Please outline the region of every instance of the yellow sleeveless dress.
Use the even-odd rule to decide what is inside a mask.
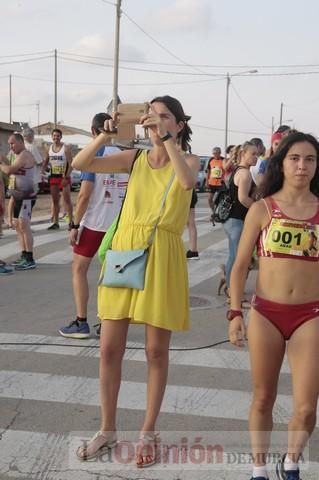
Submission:
[[[189,330],[189,310],[188,277],[184,245],[181,237],[188,218],[192,191],[184,191],[175,177],[168,194],[163,212],[156,230],[154,240],[149,252],[146,270],[144,290],[140,290],[124,288],[112,288],[99,285],[98,290],[98,317],[102,319],[117,320],[129,318],[132,323],[145,324],[173,331]],[[147,151],[143,151],[135,162],[128,186],[126,198],[118,227],[113,239],[112,246],[113,250],[126,250],[146,248],[150,236],[159,214],[162,198],[173,171],[171,163],[167,163],[164,167],[157,169],[150,168]]]

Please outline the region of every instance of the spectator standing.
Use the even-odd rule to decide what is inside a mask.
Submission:
[[[70,180],[72,157],[70,147],[61,141],[62,137],[62,131],[56,127],[52,132],[52,141],[53,141],[46,154],[42,168],[42,172],[44,173],[48,165],[50,170],[49,179],[51,195],[53,204],[52,213],[52,225],[48,227],[48,230],[55,230],[59,229],[60,193],[61,190],[64,204],[70,223],[72,219],[71,188],[71,178]]]
[[[92,260],[98,249],[106,231],[118,213],[124,197],[127,185],[128,175],[121,173],[103,173],[83,172],[81,186],[77,199],[74,217],[69,236],[70,243],[73,248],[72,279],[76,311],[76,318],[68,325],[61,328],[59,332],[62,336],[72,338],[89,338],[90,330],[87,320],[87,310],[89,295],[89,287],[87,277],[87,273]],[[93,117],[91,129],[93,138],[97,137],[103,127],[105,120],[112,118],[106,113],[99,113]],[[120,151],[118,148],[110,145],[110,140],[106,140],[105,144],[97,151],[96,156],[106,156]]]

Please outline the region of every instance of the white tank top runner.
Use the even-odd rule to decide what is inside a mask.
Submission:
[[[65,146],[66,145],[62,144],[61,148],[58,152],[54,152],[52,147],[54,146],[52,145],[50,146],[49,151],[49,158],[50,176],[53,177],[61,177],[65,174],[66,163]]]

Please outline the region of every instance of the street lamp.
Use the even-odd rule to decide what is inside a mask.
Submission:
[[[229,103],[229,89],[231,81],[231,78],[235,76],[239,76],[249,74],[257,73],[259,71],[256,69],[252,70],[235,73],[230,75],[228,71],[227,73],[226,80],[226,105],[225,126],[225,148],[224,152],[226,153],[226,151],[228,144],[228,123]]]

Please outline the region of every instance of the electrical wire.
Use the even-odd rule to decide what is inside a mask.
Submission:
[[[12,61],[6,62],[1,62],[0,65],[4,65],[15,64],[20,63],[29,62],[46,59],[54,57],[52,56],[54,55],[50,55],[48,56],[40,57],[36,58],[32,58],[21,60]]]
[[[210,77],[227,78],[227,75],[224,73],[220,74],[216,73],[194,72],[182,72],[162,70],[148,69],[128,67],[122,66],[120,64],[119,69],[123,70],[138,71],[148,73],[167,74],[171,75],[202,76]],[[306,71],[304,72],[293,72],[271,73],[260,73],[250,74],[249,77],[278,77],[297,76],[314,75],[318,75],[319,71]],[[113,64],[108,65],[103,63],[93,62],[62,56],[58,56],[63,60],[99,66],[110,68],[113,68]]]
[[[51,50],[48,51],[40,52],[27,53],[29,54],[24,54],[0,55],[0,58],[5,58],[22,57],[34,55],[43,55],[51,53],[52,55],[53,51]]]
[[[252,115],[255,120],[263,126],[267,128],[271,129],[271,126],[267,125],[256,116],[247,104],[242,98],[235,87],[234,86],[232,82],[231,81],[230,85],[236,95],[240,101],[251,115]]]
[[[205,76],[212,77],[225,78],[227,77],[223,74],[200,73],[184,72],[176,72],[161,70],[144,69],[138,68],[120,66],[119,68],[124,70],[137,71],[152,73],[163,74],[175,75],[198,76]],[[113,64],[109,65],[96,62],[90,62],[78,59],[73,59],[70,57],[59,56],[59,58],[67,61],[71,61],[77,63],[82,63],[110,68],[113,68]]]
[[[269,135],[269,132],[264,132],[246,131],[238,130],[228,129],[229,132],[234,133],[244,134],[255,135],[262,135],[266,136]],[[191,123],[191,126],[197,128],[209,130],[216,131],[224,132],[225,130],[224,128],[220,128],[203,125],[202,125]]]
[[[122,14],[127,18],[141,31],[158,46],[164,51],[174,58],[181,62],[184,65],[193,68],[197,71],[201,73],[204,73],[197,67],[195,67],[186,62],[175,54],[173,53],[159,42],[147,32],[134,20],[124,11],[122,9]]]
[[[116,4],[111,2],[107,0],[102,0],[102,2],[116,7],[117,5]]]
[[[0,342],[0,346],[45,346],[81,348],[90,348],[99,349],[101,345],[97,344],[92,345],[74,344],[49,343],[22,342]],[[229,343],[229,340],[222,340],[209,345],[200,346],[196,347],[169,348],[169,351],[183,352],[184,351],[195,351],[213,348],[220,345],[224,344]],[[130,346],[125,348],[128,350],[145,350],[145,347],[138,347]]]
[[[196,64],[186,63],[181,65],[181,63],[177,63],[157,62],[144,60],[120,59],[120,62],[129,63],[135,63],[155,65],[161,65],[168,66],[181,67],[185,65],[192,67],[209,68],[237,69],[247,68],[251,69],[256,68],[272,69],[273,68],[309,68],[318,67],[319,69],[319,64],[297,64],[275,65],[232,65]],[[113,58],[80,54],[75,53],[71,52],[65,52],[61,51],[62,54],[95,59],[106,60],[113,61]]]
[[[148,86],[171,85],[182,85],[195,84],[208,83],[216,81],[224,80],[224,77],[221,78],[211,79],[196,80],[184,81],[162,82],[146,83],[119,83],[120,86],[143,86],[141,87]],[[58,84],[84,85],[105,87],[106,86],[112,86],[112,83],[105,83],[83,82],[63,80],[58,80]],[[28,77],[20,75],[12,75],[13,78],[23,79],[30,80],[46,82],[54,83],[54,79],[44,79],[32,77]],[[7,74],[5,77],[8,78]]]

